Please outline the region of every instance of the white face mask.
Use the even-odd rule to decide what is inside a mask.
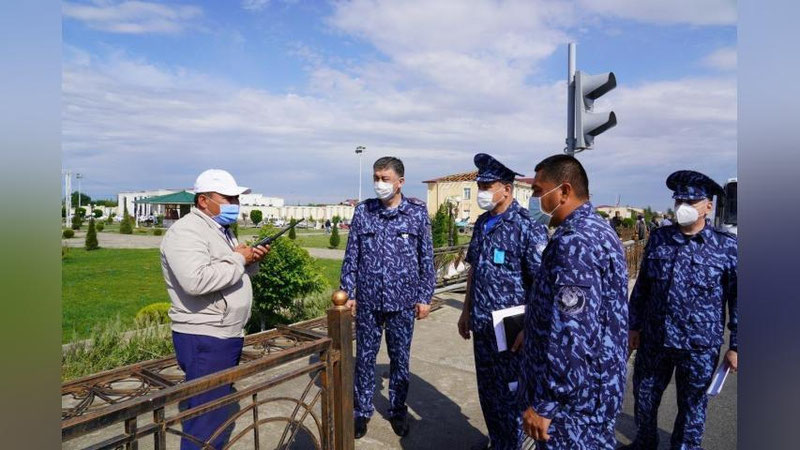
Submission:
[[[378,198],[382,200],[386,200],[392,197],[395,192],[394,185],[391,183],[379,181],[374,183],[374,189],[376,194]]]
[[[687,203],[681,203],[678,205],[676,205],[675,212],[676,218],[679,225],[684,226],[688,226],[693,224],[697,221],[699,217],[699,213],[697,209],[691,205]]]
[[[501,188],[494,191],[486,190],[479,190],[477,197],[477,202],[479,207],[484,210],[492,210],[500,201],[493,201],[494,194],[503,188]]]

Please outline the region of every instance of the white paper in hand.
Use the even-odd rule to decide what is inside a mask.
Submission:
[[[506,317],[524,313],[525,311],[525,304],[495,311],[492,312],[492,318],[498,350],[500,352],[507,350],[510,344],[506,342],[505,331],[503,323],[503,318]]]
[[[721,391],[727,376],[729,374],[730,368],[725,359],[716,370],[712,377],[712,381],[707,390],[707,396],[714,396],[718,395]]]

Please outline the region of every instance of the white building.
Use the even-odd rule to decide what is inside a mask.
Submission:
[[[277,197],[267,197],[262,194],[256,193],[252,193],[248,194],[243,194],[239,196],[240,205],[243,206],[280,207],[284,205],[284,199]]]
[[[124,212],[124,206],[127,205],[129,214],[134,217],[138,217],[164,214],[163,205],[137,204],[133,202],[150,197],[170,194],[182,191],[184,189],[157,189],[153,190],[127,191],[118,193],[118,204],[116,211],[118,217],[122,217]]]
[[[262,212],[263,222],[271,220],[282,219],[286,220],[303,218],[318,221],[330,220],[337,215],[348,222],[353,218],[354,206],[344,204],[332,205],[305,206],[285,205],[284,199],[279,197],[269,197],[258,193],[240,194],[240,213],[245,214],[249,217],[252,211],[257,209]],[[164,205],[137,204],[133,202],[150,197],[170,194],[180,192],[185,189],[158,189],[154,190],[126,191],[118,193],[118,204],[116,211],[118,216],[122,217],[125,203],[130,214],[135,217],[146,217],[152,215],[156,216],[164,214]]]

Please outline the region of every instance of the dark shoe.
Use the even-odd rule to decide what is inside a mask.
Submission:
[[[367,431],[367,424],[370,418],[362,417],[355,417],[354,422],[354,435],[355,439],[359,439],[365,435]]]
[[[390,418],[390,421],[393,431],[399,436],[403,437],[407,435],[409,431],[409,426],[408,422],[407,415],[402,415],[404,416]]]

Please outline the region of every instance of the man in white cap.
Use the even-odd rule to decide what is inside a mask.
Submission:
[[[260,262],[269,250],[269,246],[250,247],[239,243],[229,228],[239,217],[239,195],[250,192],[248,188],[238,186],[233,177],[225,170],[209,169],[199,175],[194,186],[194,209],[169,228],[161,244],[162,269],[171,303],[169,312],[176,358],[188,381],[238,365],[243,345],[244,328],[251,315],[252,291],[250,277],[258,272]],[[234,426],[229,427],[212,442],[206,442],[232,414],[232,404],[183,421],[183,432],[216,448],[222,448],[229,438]],[[188,399],[185,406],[192,408],[231,393],[232,385],[226,385]],[[194,441],[184,437],[181,441],[181,450],[203,448]]]

